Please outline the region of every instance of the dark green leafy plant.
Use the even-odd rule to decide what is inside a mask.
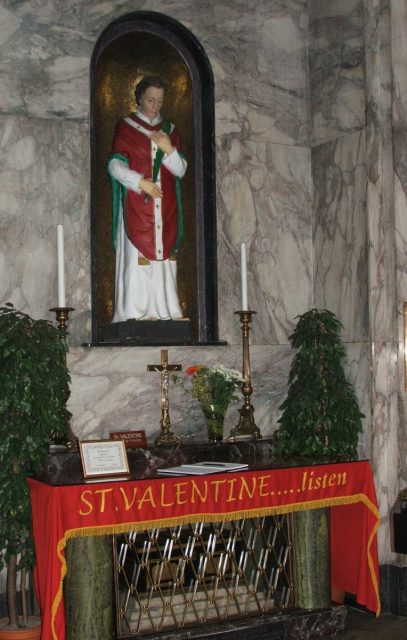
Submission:
[[[357,459],[358,434],[362,431],[362,416],[354,390],[346,378],[342,364],[346,352],[339,337],[343,326],[333,313],[327,310],[312,309],[299,317],[295,330],[289,339],[293,348],[298,350],[293,360],[288,381],[289,388],[287,397],[280,408],[283,412],[279,420],[280,426],[276,434],[276,453],[278,457],[304,458],[325,461]]]
[[[53,433],[66,433],[68,426],[69,413],[66,408],[69,392],[70,379],[65,360],[66,343],[59,329],[46,320],[36,320],[8,305],[0,308],[0,516],[0,570],[7,565],[7,600],[10,626],[21,626],[17,613],[16,598],[16,577],[19,570],[23,572],[34,565],[34,555],[31,534],[31,509],[27,478],[40,468],[49,449]]]

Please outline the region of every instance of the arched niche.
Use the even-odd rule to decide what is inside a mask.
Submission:
[[[214,91],[212,70],[205,52],[193,34],[178,22],[162,14],[142,11],[128,14],[113,22],[100,36],[94,50],[91,64],[91,219],[92,289],[92,340],[94,345],[113,344],[195,344],[216,343],[218,339],[217,316],[216,229],[214,134]],[[178,289],[183,314],[190,319],[187,336],[184,323],[173,321],[132,321],[111,324],[114,305],[114,284],[115,262],[111,239],[111,188],[106,168],[116,121],[135,109],[134,85],[145,74],[161,75],[168,84],[164,111],[175,123],[182,135],[184,148],[188,161],[188,171],[182,182],[185,219],[185,237],[178,263]]]

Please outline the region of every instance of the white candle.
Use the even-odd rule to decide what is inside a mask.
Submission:
[[[247,286],[247,266],[246,247],[246,243],[241,243],[241,288],[242,304],[241,311],[248,311]]]
[[[64,232],[63,225],[57,225],[57,253],[58,275],[58,307],[62,308],[66,307],[65,290],[65,283],[64,260]]]

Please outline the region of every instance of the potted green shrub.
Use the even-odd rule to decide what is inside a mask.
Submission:
[[[292,363],[288,381],[288,394],[281,406],[282,414],[279,420],[280,427],[277,432],[277,455],[281,458],[292,458],[323,462],[357,459],[357,450],[358,436],[362,429],[362,415],[354,390],[346,378],[342,362],[345,357],[345,350],[340,338],[342,325],[333,313],[327,310],[312,309],[299,317],[295,330],[289,338],[292,347],[297,350]]]
[[[66,364],[66,347],[65,336],[52,324],[45,320],[35,320],[8,304],[0,309],[0,514],[0,569],[7,566],[7,596],[8,618],[0,622],[0,639],[3,627],[7,632],[27,626],[26,607],[23,600],[23,614],[18,614],[17,599],[17,575],[20,570],[23,574],[33,566],[35,561],[31,531],[31,509],[27,477],[32,476],[41,466],[52,442],[52,434],[67,431],[69,416],[66,406],[69,395],[69,375]]]
[[[291,366],[288,383],[288,394],[281,406],[282,414],[279,420],[280,426],[276,433],[276,458],[306,464],[344,461],[357,459],[358,436],[362,429],[362,414],[352,386],[347,380],[343,367],[345,350],[340,338],[342,324],[330,310],[311,309],[299,317],[295,330],[289,338],[292,347],[297,350]],[[329,568],[329,546],[328,509],[299,512],[294,514],[298,605],[304,608],[317,608],[328,605],[330,601]]]

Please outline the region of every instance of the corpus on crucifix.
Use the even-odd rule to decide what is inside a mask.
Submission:
[[[147,370],[150,371],[159,372],[161,381],[161,421],[160,419],[161,432],[155,441],[156,446],[168,444],[177,444],[181,442],[180,437],[172,433],[170,428],[169,403],[169,371],[180,371],[182,367],[179,365],[169,365],[168,360],[168,350],[161,350],[161,364],[157,364],[147,365]]]

